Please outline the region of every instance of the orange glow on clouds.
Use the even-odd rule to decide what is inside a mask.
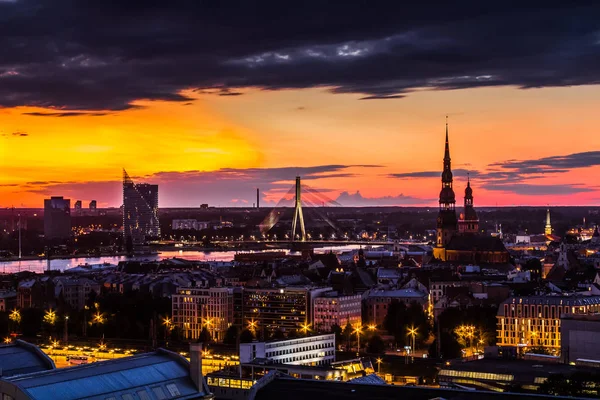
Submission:
[[[329,197],[335,199],[342,191],[373,198],[402,195],[417,199],[412,205],[435,205],[440,186],[440,177],[393,179],[389,174],[425,171],[442,171],[444,116],[450,114],[450,141],[453,169],[484,171],[492,164],[509,160],[528,160],[600,149],[600,137],[597,133],[600,92],[594,85],[586,87],[521,90],[510,87],[448,91],[417,92],[398,100],[358,101],[358,95],[331,94],[325,89],[274,91],[247,90],[242,96],[221,96],[185,92],[196,100],[188,103],[138,101],[137,108],[98,116],[42,117],[25,114],[57,111],[24,107],[0,110],[0,206],[21,205],[39,207],[47,193],[35,189],[42,184],[26,184],[33,182],[96,182],[119,181],[122,166],[133,176],[144,176],[163,171],[214,171],[223,168],[257,168],[300,167],[337,164],[352,166],[331,177],[308,181],[312,187],[326,189]],[[495,190],[472,177],[476,205],[495,205],[596,204],[600,197],[594,183],[600,167],[588,167],[517,182],[547,185],[580,184],[590,190],[574,194],[534,195]],[[456,202],[461,204],[467,177],[457,175],[455,181]],[[272,192],[267,198],[275,203],[279,192]],[[359,167],[366,164],[379,167]],[[84,192],[78,198],[87,199]]]

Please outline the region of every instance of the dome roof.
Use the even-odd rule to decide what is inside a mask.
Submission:
[[[449,187],[444,187],[440,192],[440,202],[455,202],[455,195],[453,190]]]
[[[471,187],[470,188],[470,183],[469,181],[465,190],[465,197],[472,197],[473,191]]]

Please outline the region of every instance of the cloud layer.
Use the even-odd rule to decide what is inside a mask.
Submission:
[[[600,6],[592,2],[577,3],[547,2],[514,8],[510,3],[468,2],[459,6],[450,2],[416,5],[394,2],[305,1],[293,3],[275,1],[210,3],[186,0],[161,1],[69,0],[19,0],[0,2],[0,106],[38,106],[58,109],[56,116],[78,116],[72,110],[121,110],[133,107],[136,100],[155,99],[188,102],[188,98],[181,94],[183,89],[211,90],[223,96],[238,96],[241,88],[253,87],[273,90],[291,88],[326,87],[336,93],[355,93],[364,99],[402,98],[416,89],[440,90],[508,85],[526,88],[596,84],[600,82],[600,59],[598,22]]]
[[[560,184],[553,184],[536,183],[534,182],[549,175],[564,174],[572,170],[591,167],[600,166],[600,151],[590,151],[565,155],[526,160],[510,160],[498,163],[489,164],[484,171],[475,170],[453,169],[454,176],[464,176],[468,173],[472,177],[476,177],[481,188],[492,191],[508,192],[520,195],[536,196],[555,195],[564,195],[593,192],[599,188],[580,183]],[[440,171],[416,171],[415,172],[397,173],[390,174],[390,177],[402,179],[431,178],[442,176]]]

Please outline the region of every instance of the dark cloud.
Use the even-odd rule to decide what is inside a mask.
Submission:
[[[470,170],[458,168],[453,170],[454,177],[459,176],[464,177],[468,174],[472,177],[477,179],[477,185],[487,190],[509,192],[521,195],[565,195],[597,191],[598,188],[576,183],[563,185],[537,184],[531,183],[538,179],[544,178],[550,175],[563,174],[575,169],[591,167],[600,165],[600,151],[591,151],[566,155],[546,157],[527,160],[510,160],[489,164],[485,170]],[[389,174],[390,177],[403,179],[422,178],[441,178],[441,171],[417,171],[413,172]]]
[[[135,100],[154,99],[189,102],[180,92],[184,89],[209,90],[221,95],[238,95],[239,89],[249,87],[270,90],[317,87],[329,88],[335,93],[355,93],[366,99],[390,99],[402,97],[417,89],[442,90],[509,85],[525,88],[598,84],[600,80],[598,41],[599,5],[595,2],[532,2],[516,7],[510,2],[425,3],[342,1],[306,1],[293,3],[274,1],[207,2],[186,0],[159,1],[73,0],[21,0],[0,2],[0,107],[25,105],[53,108],[65,113],[74,110],[122,110],[132,107]]]
[[[363,167],[374,168],[374,165],[357,166],[333,164],[320,166],[300,167],[234,169],[222,169],[214,171],[189,171],[179,172],[165,171],[143,176],[132,176],[133,181],[155,183],[160,185],[159,200],[162,207],[169,206],[195,207],[203,203],[220,206],[239,205],[245,201],[250,204],[256,201],[256,189],[259,188],[261,193],[261,204],[274,206],[288,193],[293,193],[296,176],[301,176],[308,193],[307,199],[316,204],[327,202],[327,194],[334,190],[311,186],[318,185],[320,179],[335,177],[350,177],[356,175],[344,172],[350,168]],[[75,182],[41,181],[29,182],[21,186],[24,191],[47,195],[62,195],[66,197],[95,199],[102,204],[120,205],[122,193],[120,180],[108,181]],[[232,198],[237,201],[232,203]]]
[[[559,184],[555,185],[541,184],[530,184],[524,183],[502,184],[499,185],[491,183],[485,183],[482,187],[487,190],[508,192],[520,195],[538,196],[557,195],[566,195],[590,192],[594,192],[598,188],[586,187],[579,185]]]
[[[88,116],[103,116],[108,115],[111,113],[95,112],[28,112],[21,115],[24,115],[42,117],[67,117]]]
[[[442,171],[421,171],[402,173],[395,173],[389,174],[389,177],[396,178],[404,179],[417,178],[440,178]],[[453,169],[452,171],[454,176],[467,176],[467,174],[473,177],[479,175],[479,171],[473,170],[462,169]]]
[[[600,165],[600,151],[590,151],[561,156],[554,156],[528,160],[511,160],[499,163],[490,164],[490,167],[522,174],[559,173],[564,173],[571,169],[584,168],[592,166]]]
[[[25,137],[29,136],[29,134],[25,132],[21,131],[14,131],[16,132],[0,134],[0,136],[7,137]]]

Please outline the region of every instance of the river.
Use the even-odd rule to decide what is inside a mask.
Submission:
[[[166,251],[156,254],[136,256],[131,257],[123,256],[86,257],[63,259],[42,260],[0,261],[0,272],[6,274],[24,271],[30,271],[38,273],[42,273],[47,270],[58,270],[63,271],[86,263],[91,265],[107,263],[116,265],[121,261],[131,260],[140,261],[152,261],[172,258],[176,257],[188,260],[199,261],[232,261],[235,255],[239,251],[217,251],[207,252],[178,250],[180,251]],[[355,245],[340,246],[319,248],[314,249],[316,253],[323,253],[331,251],[338,253],[357,249],[361,246]],[[276,250],[279,251],[285,251],[289,253],[289,250]],[[246,252],[256,252],[254,251],[243,251]]]

